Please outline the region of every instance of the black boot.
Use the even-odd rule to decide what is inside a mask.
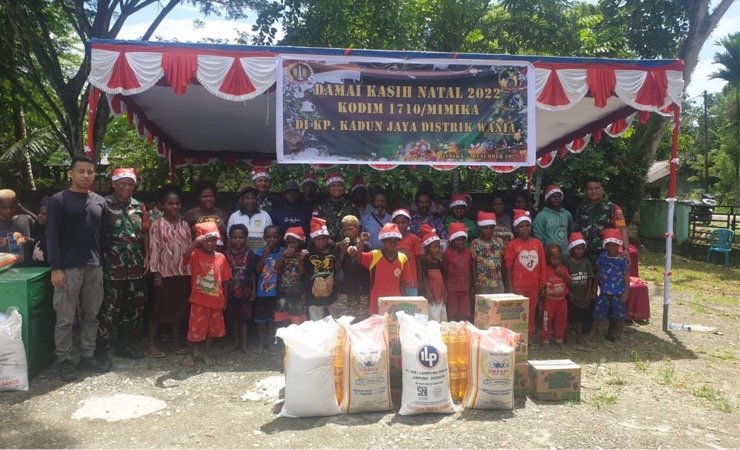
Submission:
[[[116,356],[129,359],[141,359],[145,356],[143,352],[133,347],[131,343],[131,335],[129,331],[120,331],[118,334],[118,340],[114,354]]]
[[[80,361],[81,370],[85,370],[103,373],[109,371],[113,365],[108,355],[108,345],[107,340],[99,336],[96,340],[96,348],[92,358],[82,358]]]

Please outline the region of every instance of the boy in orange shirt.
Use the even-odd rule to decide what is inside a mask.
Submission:
[[[414,296],[418,295],[419,282],[421,278],[421,260],[423,253],[420,238],[409,231],[411,213],[405,209],[397,209],[392,214],[392,222],[397,225],[402,237],[397,246],[397,250],[405,254],[408,259],[409,267],[411,273],[412,279],[411,283],[406,288],[406,295]]]
[[[516,237],[506,246],[504,254],[506,267],[507,289],[513,292],[529,298],[529,333],[530,337],[534,335],[536,310],[540,291],[546,286],[546,262],[543,245],[538,239],[531,237],[532,231],[532,222],[527,211],[515,208],[513,221]]]
[[[191,307],[187,339],[189,354],[184,362],[185,366],[194,366],[195,344],[205,341],[204,358],[205,363],[210,363],[209,353],[213,337],[223,337],[225,333],[224,317],[223,312],[226,306],[225,295],[227,288],[227,283],[232,276],[229,264],[224,255],[216,251],[217,241],[221,238],[216,222],[204,222],[195,224],[196,239],[184,250],[184,258],[191,267],[191,294],[190,299]]]

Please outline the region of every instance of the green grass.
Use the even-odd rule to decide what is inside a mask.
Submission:
[[[674,383],[675,379],[675,367],[672,361],[668,360],[665,365],[661,370],[659,374],[661,384],[666,386],[670,386]]]
[[[630,354],[630,357],[636,369],[641,372],[646,372],[649,365],[648,361],[643,360],[641,353],[637,350],[633,350]]]
[[[618,397],[615,395],[602,392],[586,400],[585,403],[595,407],[597,409],[601,409],[610,406],[615,405],[617,401]]]
[[[613,386],[623,386],[627,384],[626,380],[620,376],[615,376],[605,381],[605,384]]]
[[[698,388],[694,389],[692,393],[696,397],[704,399],[708,401],[718,410],[724,413],[730,413],[733,409],[727,398],[725,398],[719,390],[711,386],[705,384]]]
[[[728,350],[722,349],[718,349],[707,355],[707,358],[712,361],[733,361],[738,359],[736,355]]]

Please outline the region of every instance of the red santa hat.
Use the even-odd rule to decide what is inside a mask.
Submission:
[[[252,181],[255,181],[260,178],[265,178],[269,179],[271,178],[266,168],[262,167],[254,167],[252,172],[252,176],[251,177]]]
[[[312,183],[316,185],[318,185],[318,183],[315,174],[311,171],[309,170],[304,173],[303,179],[301,183],[301,186],[306,184],[308,183]]]
[[[117,181],[124,178],[128,178],[132,180],[136,183],[137,181],[137,177],[135,171],[135,169],[131,168],[117,168],[113,170],[111,179],[113,181]]]
[[[393,223],[385,223],[381,229],[378,236],[381,241],[388,239],[402,239],[401,233],[397,225]]]
[[[312,217],[310,224],[310,237],[315,238],[319,236],[329,236],[330,234],[326,225],[326,220],[316,217]]]
[[[440,241],[440,239],[436,232],[434,228],[424,223],[420,228],[421,240],[422,247],[426,247],[436,241]]]
[[[468,197],[464,194],[454,194],[451,199],[450,208],[452,208],[456,206],[464,206],[468,209]]]
[[[460,222],[451,222],[449,229],[449,240],[452,241],[457,238],[462,237],[468,238],[467,230],[464,223]]]
[[[496,225],[496,216],[494,212],[489,212],[479,211],[477,215],[477,226],[487,226]]]
[[[411,215],[409,211],[406,209],[401,208],[394,211],[393,212],[391,218],[393,221],[396,217],[400,216],[404,216],[409,220],[411,219]]]
[[[571,250],[579,245],[586,245],[586,242],[582,233],[580,232],[573,232],[572,234],[571,232],[569,239],[568,250]]]
[[[513,212],[513,226],[515,227],[519,224],[525,221],[528,221],[531,225],[532,221],[530,217],[530,213],[528,211],[519,209],[514,209]]]
[[[344,179],[342,175],[336,172],[332,172],[327,174],[325,179],[325,183],[327,187],[333,183],[336,182],[344,183]]]
[[[351,189],[352,194],[355,190],[362,188],[367,188],[363,176],[360,174],[358,174],[354,177]]]
[[[195,223],[195,230],[196,238],[201,236],[212,237],[219,239],[221,238],[218,226],[215,222],[204,222],[200,223]]]
[[[305,233],[302,227],[289,227],[286,231],[286,232],[283,238],[287,240],[288,237],[292,237],[302,242],[306,241],[305,240]]]
[[[621,232],[619,229],[614,228],[604,229],[603,236],[603,244],[604,248],[608,243],[614,243],[620,246],[624,245],[623,244]]]
[[[544,196],[544,200],[546,201],[550,198],[549,197],[557,193],[561,194],[563,197],[563,193],[561,187],[556,185],[550,185],[546,187]]]

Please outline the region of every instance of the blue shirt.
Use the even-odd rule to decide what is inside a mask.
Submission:
[[[380,231],[383,225],[391,222],[391,215],[387,213],[381,218],[376,215],[373,211],[372,213],[363,215],[361,220],[362,230],[370,233],[370,238],[369,243],[372,249],[382,249],[382,244],[378,237]]]
[[[623,257],[611,257],[607,256],[604,250],[599,256],[596,263],[599,269],[599,283],[600,293],[610,295],[622,295],[626,288],[624,278],[626,273],[628,273],[628,259]]]
[[[257,273],[257,297],[275,297],[278,293],[278,281],[279,275],[275,268],[275,264],[285,250],[283,247],[279,247],[276,251],[269,254],[265,259],[262,271]],[[265,248],[263,247],[255,251],[258,261],[262,256],[264,254]]]

